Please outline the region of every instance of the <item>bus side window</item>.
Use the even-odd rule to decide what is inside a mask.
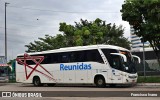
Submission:
[[[70,52],[70,62],[76,62],[76,52],[74,51],[72,52]]]
[[[35,62],[31,60],[26,60],[26,62],[28,65],[32,65],[36,63]]]
[[[88,57],[86,57],[86,61],[92,61],[97,62],[104,63],[101,56],[100,55],[99,51],[97,50],[86,50],[85,54],[86,53],[85,55]]]
[[[61,59],[62,63],[66,63],[70,62],[70,53],[68,52],[63,53],[61,55]]]
[[[104,63],[100,54],[98,50],[96,50],[95,49],[94,54],[95,61],[100,63]]]
[[[70,58],[71,56],[71,62],[84,62],[85,60],[84,54],[85,56],[84,51],[74,51],[73,53],[72,51]]]
[[[54,63],[59,63],[59,53],[52,53],[51,56],[51,62]]]
[[[118,69],[122,69],[119,67],[121,67],[120,58],[120,56],[114,55],[110,56],[112,57],[112,65],[111,63],[112,68]]]
[[[44,56],[44,59],[41,64],[46,64],[50,62],[49,54],[44,54],[42,55],[36,55],[39,56]]]
[[[109,63],[112,68],[113,64],[113,59],[110,53],[117,53],[118,51],[114,49],[102,49],[103,52]]]
[[[45,62],[47,64],[52,62],[52,58],[51,54],[47,54],[47,58]]]
[[[36,55],[33,56],[43,56],[44,58],[44,60],[40,63],[43,64],[48,64],[52,63],[52,55],[50,54],[40,54]],[[32,64],[36,64],[33,60],[29,60],[28,63],[32,65]],[[37,61],[35,62],[39,62],[40,59],[34,59]]]

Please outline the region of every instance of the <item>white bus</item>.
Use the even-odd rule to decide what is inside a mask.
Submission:
[[[17,56],[16,69],[16,80],[17,82],[28,83],[32,83],[36,86],[40,86],[44,84],[48,84],[48,86],[54,86],[54,85],[59,83],[82,84],[96,84],[97,87],[105,87],[107,83],[108,84],[110,85],[123,84],[129,84],[136,83],[138,75],[137,74],[134,64],[133,57],[139,58],[138,59],[139,63],[140,62],[140,58],[136,56],[132,56],[129,50],[126,49],[121,47],[110,45],[88,45],[90,46],[85,46],[69,47],[52,50],[47,51],[37,52],[25,54],[21,54]]]

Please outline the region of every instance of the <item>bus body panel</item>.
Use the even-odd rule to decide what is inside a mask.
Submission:
[[[16,78],[17,82],[28,83],[33,83],[33,80],[34,76],[38,76],[40,79],[42,84],[43,83],[85,83],[94,84],[94,80],[96,75],[100,75],[104,77],[106,83],[109,84],[123,84],[135,82],[137,81],[137,77],[137,73],[132,74],[115,69],[111,67],[108,61],[109,59],[106,58],[101,49],[104,47],[102,46],[95,46],[92,48],[88,48],[84,47],[77,49],[77,51],[89,50],[95,49],[98,50],[99,54],[101,57],[103,61],[104,62],[92,62],[94,61],[79,62],[61,63],[41,64],[36,67],[36,65],[28,65],[32,68],[25,67],[27,68],[25,69],[24,65],[21,65],[16,62],[17,67],[16,68]],[[76,51],[76,50],[72,49],[67,49],[63,48],[61,49],[57,49],[60,51],[51,50],[50,53],[52,52],[55,53],[72,51]],[[72,66],[84,66],[82,65],[88,65],[89,67],[89,69],[75,69],[77,68]],[[29,53],[30,56],[33,56],[37,54],[47,54],[46,52],[42,52],[40,53]],[[119,50],[121,49],[128,52],[128,50],[120,47],[118,48],[117,49],[114,45],[112,49]],[[136,77],[136,78],[127,78],[130,76],[128,75],[132,76]],[[70,68],[67,66],[71,66],[74,68]],[[110,50],[110,46],[105,48],[109,48]],[[44,69],[45,67],[45,71]]]
[[[99,74],[103,75],[106,80],[107,80],[107,74],[106,70],[107,66],[104,64],[93,62],[81,62],[87,64],[91,64],[92,69],[88,70],[60,70],[60,64],[46,64],[42,65],[44,64],[41,65],[52,74],[54,80],[49,79],[49,78],[44,75],[42,75],[45,74],[49,74],[46,72],[40,67],[39,66],[36,68],[38,71],[42,71],[43,70],[43,74],[34,71],[33,72],[29,78],[27,79],[26,80],[25,70],[24,72],[25,68],[25,67],[21,65],[18,66],[16,70],[17,70],[17,82],[32,83],[34,75],[35,76],[39,76],[41,80],[41,83],[93,83],[94,81],[94,77],[98,74],[99,76]],[[28,75],[31,73],[32,69],[28,68],[26,68],[27,72],[27,76]],[[64,64],[70,65],[77,64],[75,63],[66,63]],[[30,65],[33,67],[34,69],[34,65]]]

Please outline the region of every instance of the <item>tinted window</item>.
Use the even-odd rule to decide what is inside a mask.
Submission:
[[[36,56],[44,56],[44,60],[40,63],[43,64],[57,63],[61,63],[76,62],[82,62],[91,61],[103,63],[103,61],[100,55],[100,54],[97,49],[95,50],[91,50],[77,51],[69,52],[55,53],[47,54],[33,55]],[[32,60],[28,60],[25,62],[29,65],[35,64]],[[37,61],[39,61],[38,59]]]
[[[115,68],[115,66],[116,68],[119,61],[115,64],[115,61],[114,60],[119,59],[117,57],[119,56],[114,56],[109,53],[118,53],[118,51],[113,49],[102,49],[102,50],[108,61],[111,67]],[[114,59],[114,58],[115,58],[116,59]]]
[[[86,61],[85,58],[86,60],[85,56],[85,52],[83,51],[74,51],[73,53],[72,51],[71,58],[71,62],[82,62]]]
[[[35,64],[35,62],[31,60],[26,60],[26,64],[30,65]],[[23,61],[23,60],[22,59],[22,61]]]
[[[112,58],[110,53],[118,53],[118,51],[114,49],[102,49],[103,52],[111,66],[111,62]]]
[[[124,71],[124,67],[121,62],[123,62],[120,60],[122,60],[120,56],[116,55],[111,55],[112,59],[110,59],[110,63],[111,67],[116,69]]]
[[[101,57],[99,52],[97,51],[99,50],[86,50],[82,51],[76,51],[72,52],[70,58],[71,56],[71,62],[82,62],[91,61],[103,63],[103,61]]]
[[[70,62],[70,52],[62,52],[64,53],[60,53],[59,56],[58,62],[61,63],[65,63]]]
[[[101,56],[98,50],[88,50],[84,53],[86,53],[86,61],[93,61],[102,63],[103,61]]]

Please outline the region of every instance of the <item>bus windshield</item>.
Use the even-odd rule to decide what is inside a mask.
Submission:
[[[127,62],[123,64],[127,67],[128,67],[128,70],[126,70],[127,72],[132,73],[136,73],[136,70],[135,65],[130,52],[126,51],[120,51],[121,54],[124,54],[127,58]]]
[[[118,50],[110,49],[102,49],[102,50],[108,61],[111,67],[116,69],[130,73],[136,73],[136,70],[133,62],[131,56],[130,52],[125,51],[121,51],[119,52]],[[124,62],[121,56],[115,55],[110,54],[113,53],[119,53],[124,54],[127,58],[127,62]]]

